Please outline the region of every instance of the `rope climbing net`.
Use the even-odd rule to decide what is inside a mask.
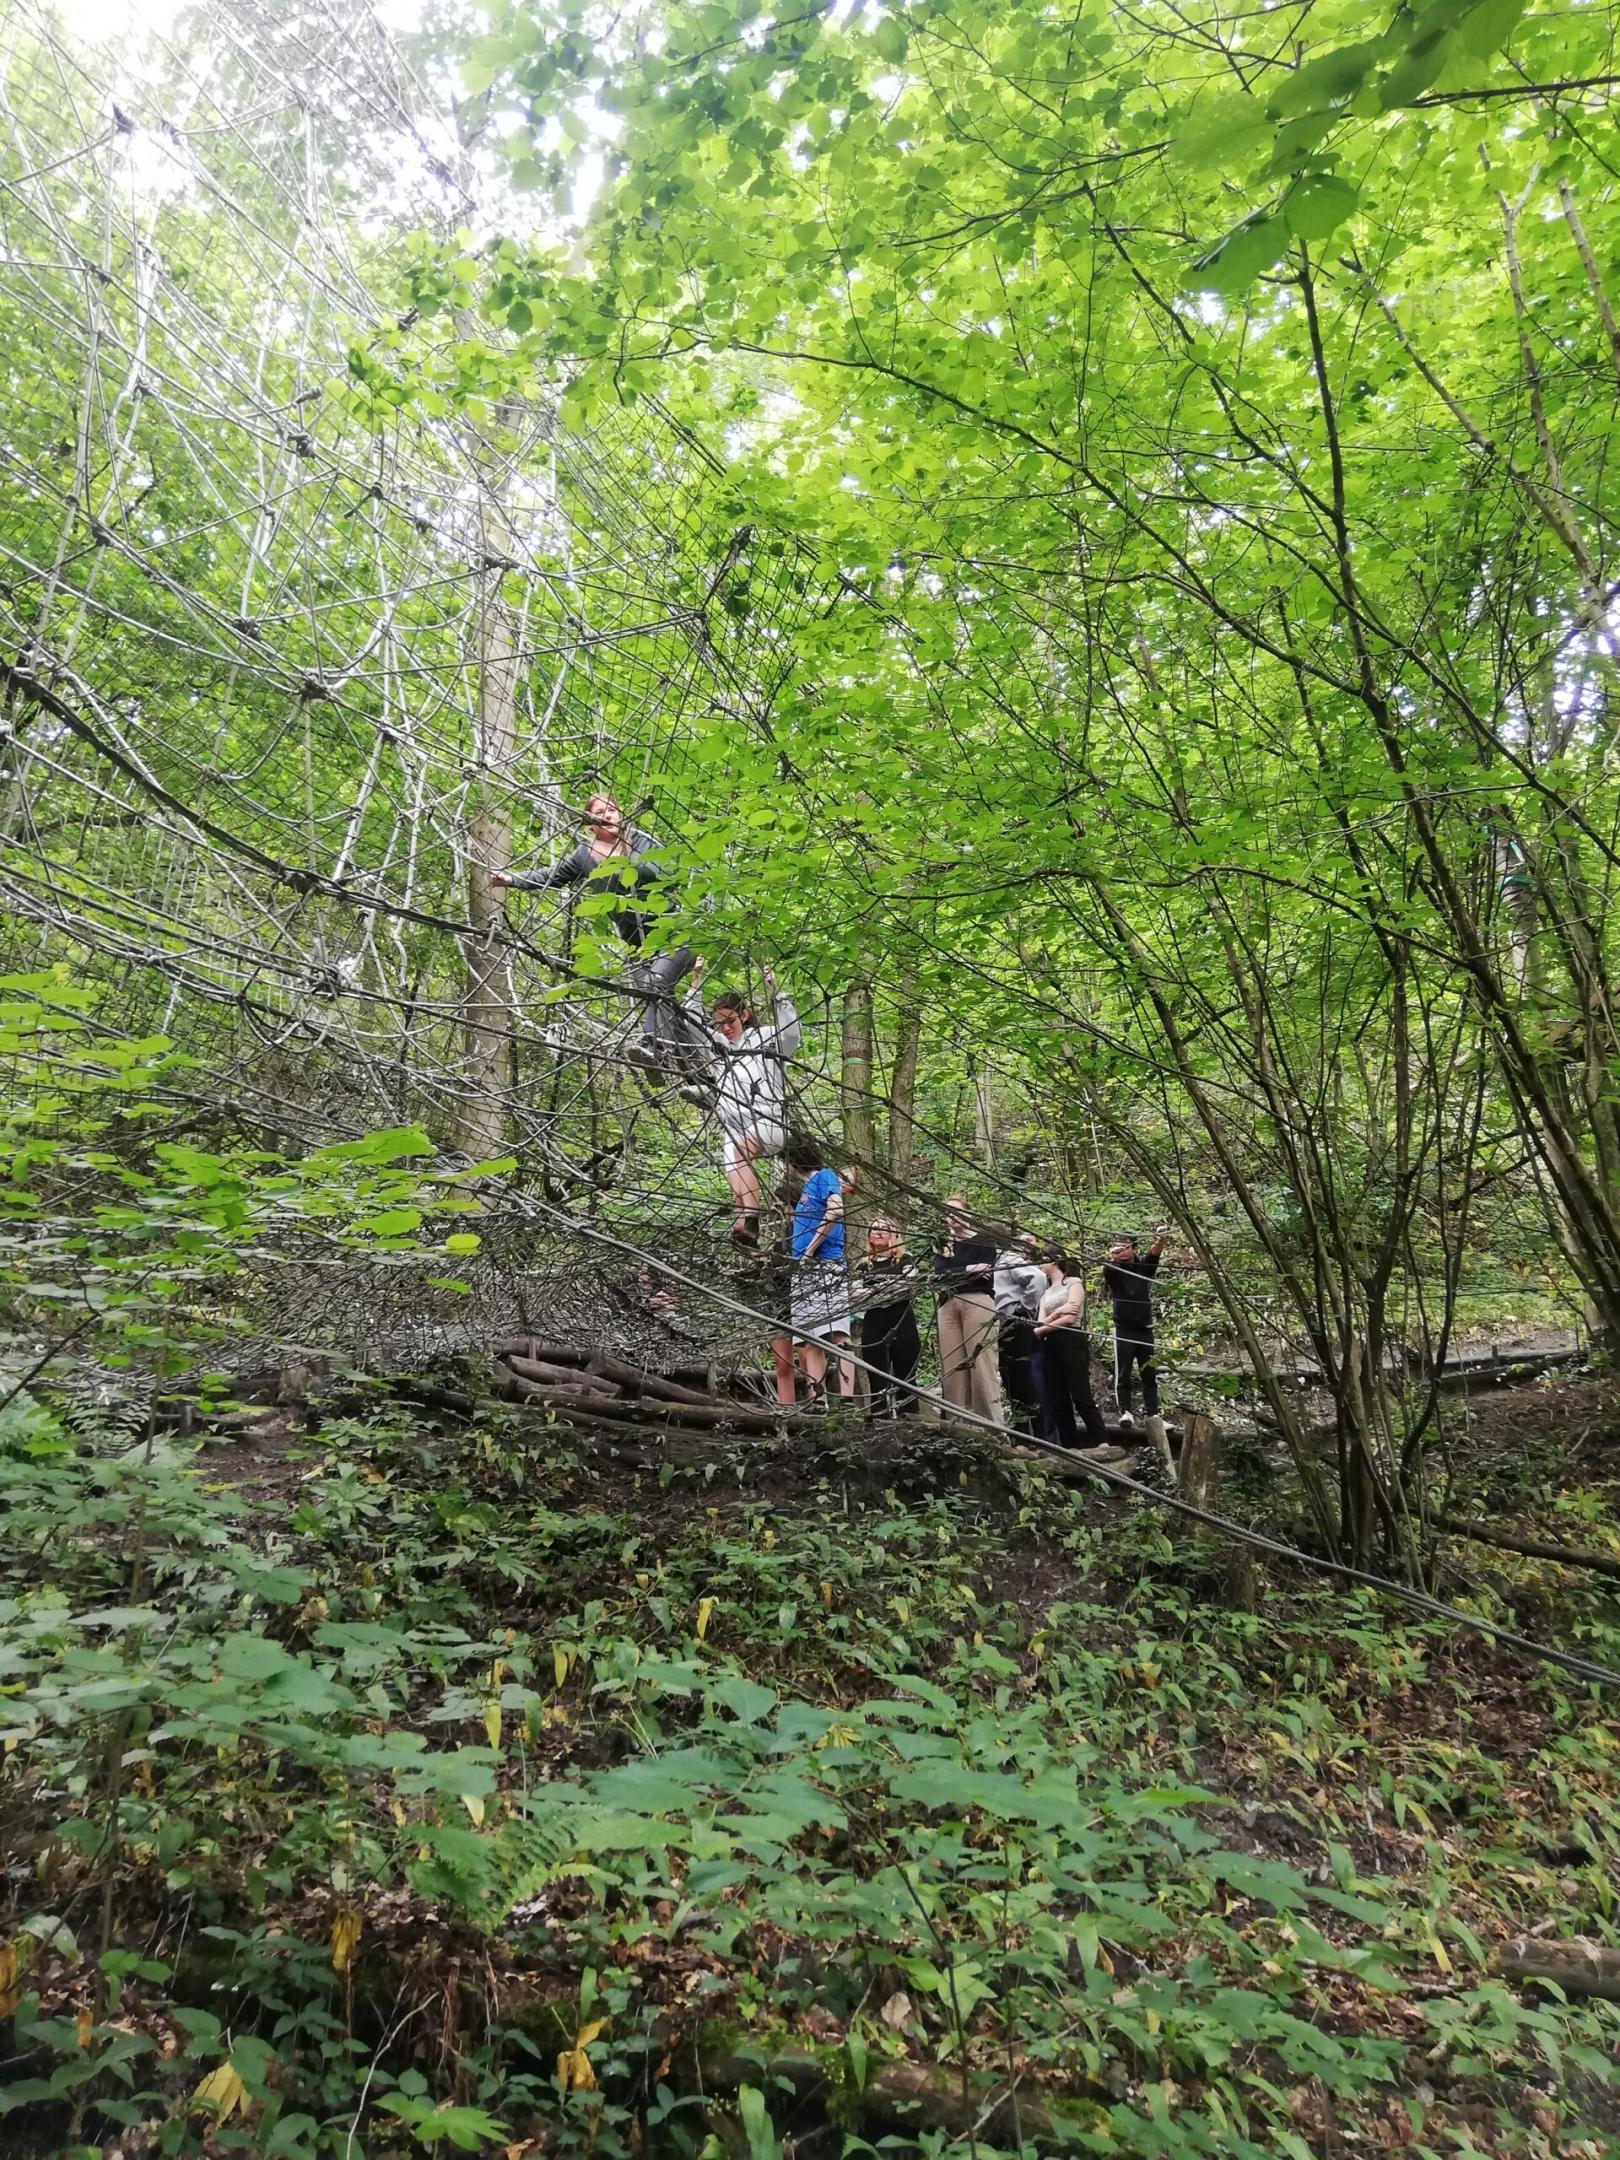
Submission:
[[[300,1146],[416,1119],[453,1145],[476,1113],[478,1042],[468,1058],[469,902],[483,866],[543,864],[576,834],[578,800],[600,776],[628,808],[703,791],[692,761],[693,715],[718,703],[743,717],[767,714],[789,667],[795,624],[827,589],[812,557],[779,536],[707,527],[689,481],[699,450],[659,415],[617,414],[585,437],[563,429],[551,385],[480,401],[433,392],[382,403],[412,260],[481,222],[475,161],[366,6],[228,0],[115,55],[94,55],[38,0],[19,0],[0,26],[0,348],[6,418],[0,441],[0,867],[7,903],[0,961],[11,974],[66,965],[109,1033],[181,1039],[215,1107],[277,1146]],[[641,1003],[569,972],[567,916],[526,915],[555,951],[494,925],[493,985],[510,1043],[505,1104],[525,1171],[551,1200],[588,1203],[607,1159],[648,1240],[690,1258],[717,1238],[713,1131],[633,1060]],[[417,1300],[408,1326],[473,1336],[520,1321],[524,1271],[612,1328],[599,1261],[515,1197],[511,1220],[491,1222],[473,1301]],[[274,1332],[362,1351],[404,1311],[397,1267],[388,1300],[306,1284],[302,1309],[283,1290]],[[636,1129],[655,1133],[656,1181],[637,1183]],[[448,352],[479,331],[451,310]]]

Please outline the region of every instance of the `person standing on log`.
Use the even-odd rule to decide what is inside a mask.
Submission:
[[[1039,1429],[1040,1412],[1031,1369],[1035,1346],[1034,1329],[1041,1299],[1048,1283],[1035,1251],[1035,1241],[1027,1232],[1015,1235],[996,1257],[993,1278],[993,1298],[998,1334],[998,1366],[1009,1423],[1016,1429],[1031,1434]]]
[[[767,966],[762,975],[772,1002],[772,1019],[765,1025],[757,1021],[743,993],[722,990],[713,1000],[709,1010],[714,1066],[714,1107],[724,1134],[723,1165],[735,1207],[730,1239],[740,1248],[755,1249],[759,1245],[760,1158],[780,1154],[786,1143],[786,1062],[799,1051],[801,1024],[792,1000],[777,990],[774,975]],[[696,961],[689,1010],[698,1006],[703,962]]]
[[[918,1401],[912,1386],[920,1360],[920,1336],[911,1294],[913,1278],[899,1231],[894,1222],[880,1216],[869,1226],[866,1255],[854,1287],[854,1303],[865,1306],[860,1319],[860,1353],[873,1371],[869,1379],[872,1415],[889,1417],[916,1414]],[[849,1179],[847,1171],[842,1181],[847,1192]]]
[[[633,988],[649,993],[644,1007],[643,1038],[651,1062],[678,1075],[691,1063],[696,1046],[672,993],[694,965],[695,955],[685,944],[646,959],[640,957],[665,904],[655,889],[667,876],[652,836],[627,823],[615,798],[599,791],[588,798],[584,812],[585,834],[578,844],[548,869],[528,874],[493,873],[491,885],[518,891],[548,890],[579,885],[617,896],[609,915],[611,926],[636,959],[626,979]]]
[[[1103,1272],[1103,1284],[1112,1304],[1114,1389],[1121,1427],[1130,1430],[1135,1422],[1132,1407],[1135,1373],[1140,1371],[1144,1414],[1151,1419],[1161,1414],[1156,1366],[1152,1283],[1158,1272],[1169,1233],[1161,1229],[1145,1252],[1139,1251],[1135,1235],[1121,1233],[1113,1240]]]
[[[999,1422],[1000,1404],[994,1359],[996,1326],[993,1294],[996,1242],[985,1229],[976,1226],[961,1196],[948,1197],[946,1231],[934,1255],[934,1281],[939,1301],[937,1318],[942,1392],[948,1406],[969,1409],[990,1422]]]
[[[827,1406],[826,1377],[830,1357],[837,1363],[840,1395],[853,1394],[854,1368],[836,1354],[851,1344],[851,1321],[845,1258],[844,1199],[838,1172],[825,1164],[816,1142],[802,1137],[790,1140],[785,1151],[786,1169],[804,1180],[793,1214],[791,1320],[800,1345],[800,1360],[809,1388],[809,1407],[822,1410]]]
[[[1080,1444],[1074,1413],[1078,1410],[1089,1444],[1098,1445],[1106,1442],[1106,1428],[1096,1401],[1091,1380],[1092,1346],[1084,1325],[1085,1297],[1079,1264],[1067,1258],[1048,1258],[1041,1267],[1045,1282],[1034,1327],[1033,1379],[1044,1416],[1045,1436],[1073,1449]]]

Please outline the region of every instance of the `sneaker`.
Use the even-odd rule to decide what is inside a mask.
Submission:
[[[1119,1414],[1118,1422],[1122,1431],[1134,1431],[1135,1421],[1133,1413],[1129,1410],[1122,1410]]]
[[[757,1251],[760,1243],[757,1222],[744,1221],[733,1222],[729,1233],[732,1244],[740,1250]]]

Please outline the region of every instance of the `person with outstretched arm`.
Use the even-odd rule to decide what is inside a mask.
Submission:
[[[644,1044],[656,1063],[680,1069],[691,1046],[687,1028],[673,1000],[673,990],[693,967],[695,954],[684,945],[643,960],[640,956],[662,905],[654,890],[666,874],[653,837],[627,822],[615,798],[597,791],[588,798],[584,812],[585,834],[579,843],[548,869],[531,873],[491,873],[491,886],[519,891],[547,890],[581,885],[619,896],[608,917],[614,930],[637,959],[627,978],[635,988],[650,992],[643,1018]]]
[[[1103,1285],[1112,1303],[1114,1350],[1114,1390],[1122,1427],[1133,1427],[1134,1374],[1140,1372],[1144,1414],[1151,1419],[1161,1414],[1156,1366],[1152,1288],[1169,1235],[1162,1228],[1146,1251],[1139,1250],[1136,1236],[1122,1233],[1113,1239],[1103,1271]]]
[[[1106,1430],[1091,1384],[1091,1340],[1085,1328],[1085,1295],[1078,1262],[1053,1256],[1042,1264],[1045,1283],[1034,1328],[1033,1378],[1044,1415],[1046,1436],[1071,1449],[1079,1446],[1075,1415],[1078,1410],[1089,1443],[1095,1446],[1106,1442]]]
[[[996,1325],[993,1288],[997,1244],[989,1232],[975,1224],[962,1197],[953,1195],[946,1200],[946,1232],[934,1254],[934,1279],[939,1301],[937,1319],[942,1391],[947,1406],[969,1409],[990,1422],[1001,1421],[996,1366]]]
[[[754,1250],[759,1245],[760,1158],[780,1154],[786,1143],[786,1063],[800,1049],[801,1022],[791,999],[778,991],[772,971],[766,967],[762,977],[773,1004],[770,1020],[760,1022],[742,993],[726,989],[714,997],[707,1013],[714,1066],[714,1107],[724,1134],[723,1165],[735,1207],[730,1236],[737,1246]],[[701,958],[695,963],[688,1009],[697,1025],[703,1024],[699,989],[703,968]]]

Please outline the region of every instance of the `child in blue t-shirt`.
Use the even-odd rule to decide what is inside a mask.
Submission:
[[[813,1407],[825,1403],[825,1381],[830,1351],[849,1346],[852,1330],[845,1260],[844,1193],[838,1173],[823,1163],[818,1146],[798,1137],[790,1141],[783,1157],[789,1171],[803,1176],[804,1182],[793,1215],[791,1247],[792,1259],[791,1316]],[[854,1388],[854,1368],[836,1356],[840,1394],[850,1396]]]
[[[823,1166],[807,1177],[794,1210],[792,1256],[797,1261],[813,1259],[828,1263],[842,1262],[845,1256],[842,1185],[836,1171]]]

